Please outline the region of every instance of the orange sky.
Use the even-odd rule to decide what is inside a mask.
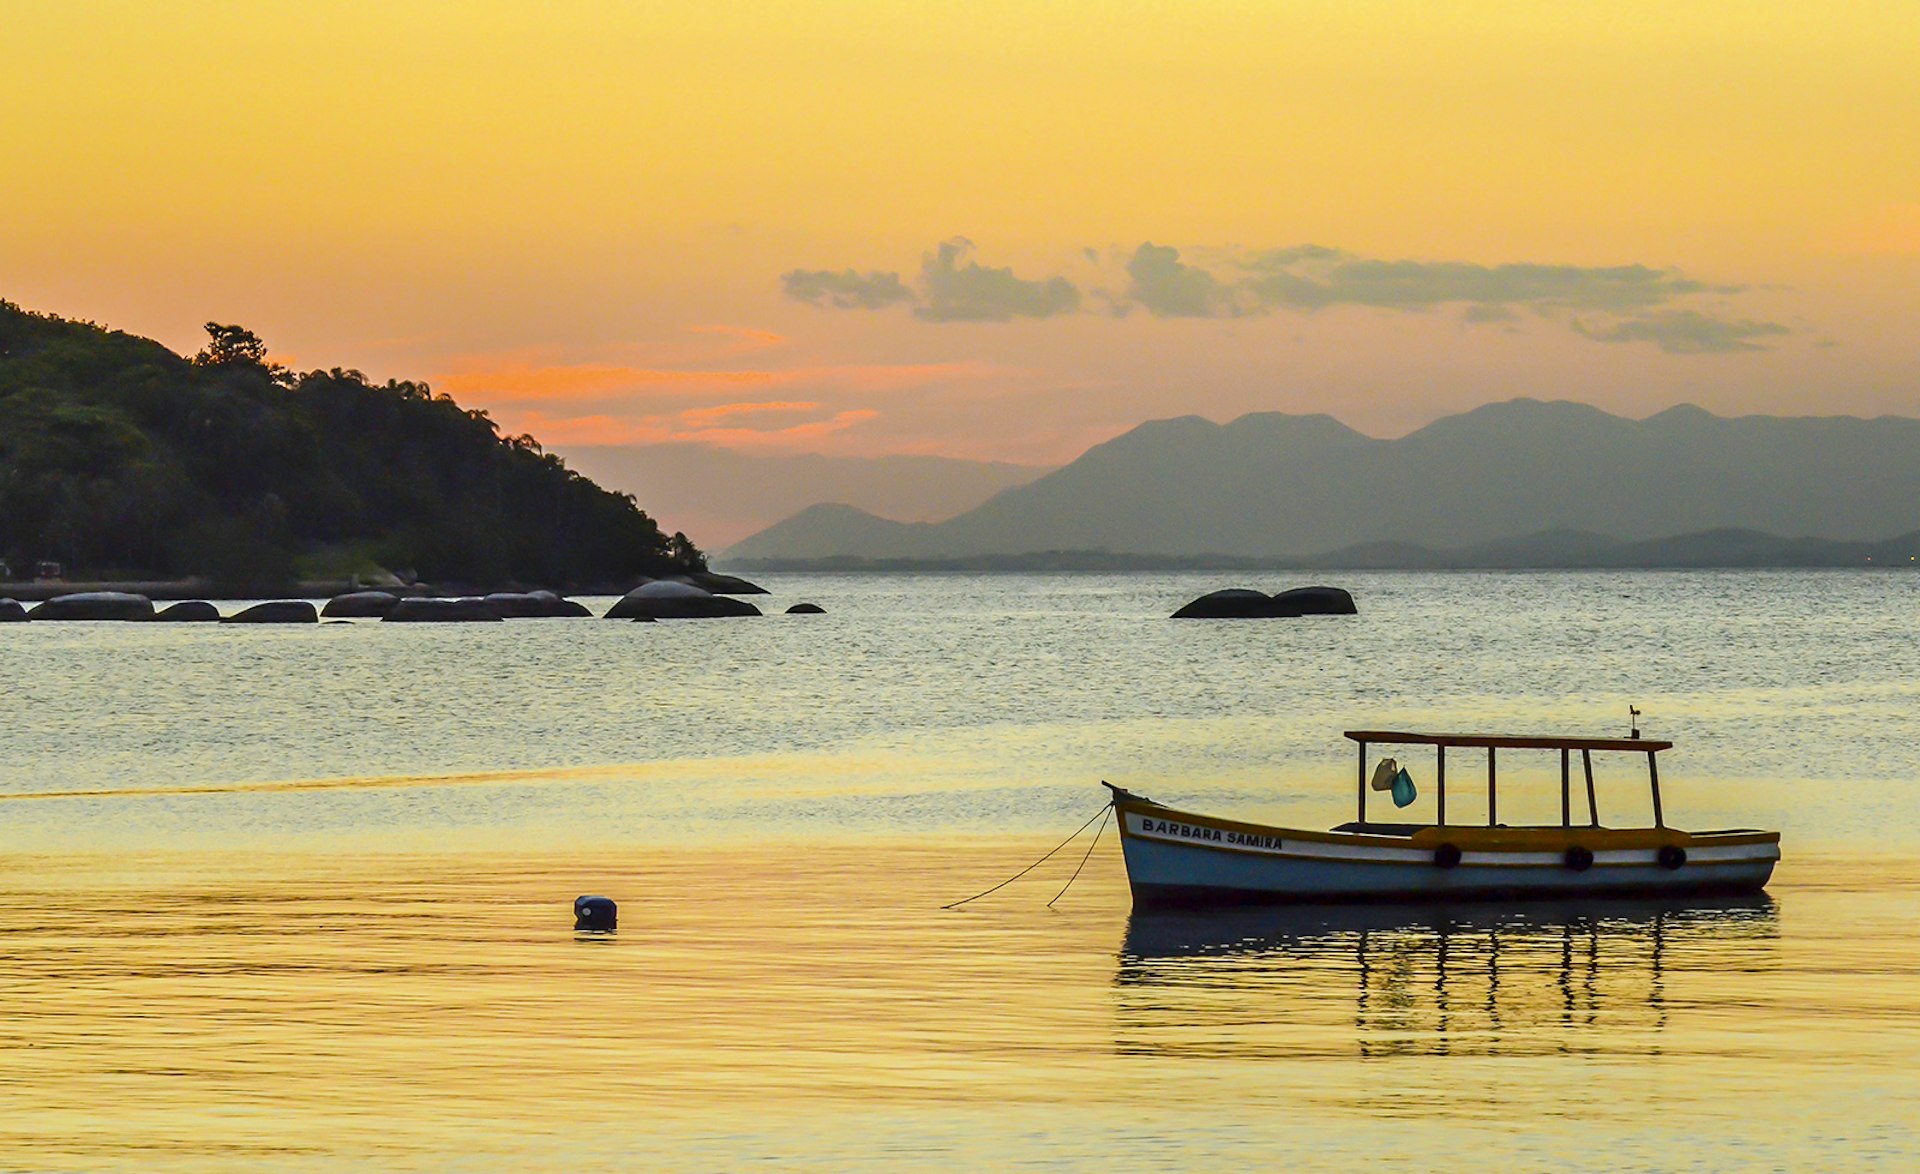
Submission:
[[[1325,410],[1373,433],[1399,433],[1443,413],[1514,395],[1577,398],[1636,415],[1688,400],[1722,412],[1920,414],[1913,322],[1920,307],[1920,5],[1774,3],[986,3],[856,3],[649,6],[128,4],[13,5],[0,40],[0,118],[8,166],[0,191],[0,297],[197,348],[205,319],[246,323],[296,362],[425,379],[552,443],[696,439],[744,447],[868,454],[907,451],[1052,463],[1150,416]]]

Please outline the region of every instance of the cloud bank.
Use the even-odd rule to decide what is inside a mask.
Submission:
[[[1602,342],[1615,343],[1644,341],[1653,343],[1670,354],[1700,354],[1763,350],[1753,339],[1788,334],[1788,327],[1775,323],[1743,319],[1719,319],[1689,309],[1677,309],[1627,319],[1600,330],[1591,329],[1577,319],[1573,324],[1575,329],[1586,337]]]
[[[1243,312],[1231,287],[1224,285],[1206,270],[1182,262],[1177,249],[1147,242],[1140,245],[1125,265],[1131,282],[1127,292],[1129,298],[1156,316],[1171,317],[1210,317],[1233,316]]]
[[[1019,318],[1045,318],[1078,310],[1082,302],[1079,288],[1062,276],[1030,281],[1016,276],[1011,268],[989,268],[969,259],[975,245],[964,237],[954,237],[923,256],[918,289],[909,289],[897,272],[870,272],[793,269],[780,277],[787,296],[827,308],[876,310],[899,304],[909,304],[917,317],[933,322],[1004,322]]]
[[[1300,250],[1287,250],[1285,258],[1255,256],[1244,267],[1256,274],[1247,284],[1262,305],[1307,310],[1339,305],[1402,309],[1427,309],[1452,303],[1482,306],[1526,306],[1538,309],[1579,308],[1624,311],[1659,305],[1696,293],[1739,293],[1737,287],[1711,287],[1670,270],[1660,270],[1641,265],[1590,267],[1520,263],[1486,266],[1465,262],[1386,261],[1354,257],[1331,250],[1317,250],[1300,257]]]
[[[1758,340],[1791,334],[1783,324],[1720,315],[1698,303],[1744,293],[1742,286],[1705,283],[1673,269],[1636,264],[1604,266],[1378,259],[1316,244],[1227,253],[1208,264],[1194,264],[1172,246],[1143,242],[1121,260],[1127,282],[1120,290],[1082,289],[1064,276],[1021,278],[1010,268],[988,268],[971,259],[973,242],[957,236],[923,256],[918,282],[910,287],[896,272],[793,270],[781,276],[788,296],[827,308],[876,310],[903,304],[923,320],[934,322],[1005,322],[1020,318],[1047,318],[1081,311],[1091,295],[1121,316],[1137,309],[1159,318],[1230,318],[1279,312],[1312,313],[1342,306],[1421,313],[1456,307],[1464,325],[1512,324],[1527,314],[1567,326],[1585,338],[1602,343],[1646,343],[1675,355],[1721,354],[1766,349]],[[1086,249],[1083,258],[1098,266],[1100,256]]]
[[[914,295],[903,285],[897,273],[870,272],[863,275],[850,268],[838,272],[823,270],[793,270],[781,276],[787,296],[818,305],[828,305],[844,309],[877,309],[912,300]]]
[[[1011,268],[988,268],[971,261],[960,264],[973,250],[973,243],[957,236],[923,258],[922,283],[925,301],[914,312],[929,321],[1009,321],[1018,317],[1044,318],[1078,310],[1082,294],[1074,284],[1059,276],[1041,280],[1024,280],[1015,276]]]
[[[545,444],[582,446],[693,442],[740,448],[799,451],[838,446],[851,451],[870,450],[885,441],[873,439],[897,421],[911,430],[915,408],[930,399],[967,400],[1030,377],[1031,372],[979,360],[909,363],[827,363],[776,354],[788,341],[774,332],[730,326],[694,326],[680,336],[642,342],[605,344],[581,353],[539,348],[454,355],[433,379],[433,386],[486,409],[506,433],[531,432]]]

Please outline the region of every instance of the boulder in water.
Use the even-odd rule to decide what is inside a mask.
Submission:
[[[1357,615],[1357,608],[1351,594],[1343,589],[1327,586],[1308,586],[1285,590],[1273,596],[1273,614],[1284,617],[1311,615]]]
[[[422,598],[411,598],[402,600],[382,618],[384,622],[500,622],[502,617],[497,610],[484,599],[474,598],[452,599]]]
[[[102,591],[77,593],[53,597],[28,612],[31,620],[100,620],[141,621],[153,619],[153,605],[147,597],[123,592]]]
[[[1262,592],[1246,589],[1223,589],[1206,594],[1188,603],[1173,614],[1172,618],[1261,618],[1273,615],[1271,598]]]
[[[529,593],[498,592],[485,595],[482,600],[502,618],[540,618],[546,615],[547,604]]]
[[[567,618],[592,617],[591,611],[578,602],[567,599],[550,590],[540,589],[529,593],[530,597],[541,602],[541,618]]]
[[[590,611],[578,604],[563,598],[551,591],[542,589],[526,593],[493,593],[484,597],[484,601],[494,608],[503,618],[566,618],[591,615]]]
[[[221,618],[218,608],[210,602],[198,600],[190,600],[175,603],[157,612],[153,618],[157,621],[168,622],[218,622]]]
[[[824,614],[826,609],[816,604],[808,602],[801,602],[793,605],[786,609],[786,614]]]
[[[769,594],[766,589],[740,577],[708,571],[697,571],[661,577],[642,577],[635,587],[655,582],[674,582],[696,587],[711,594],[728,595]]]
[[[1250,589],[1223,589],[1197,598],[1174,613],[1173,618],[1292,618],[1307,615],[1336,614],[1358,614],[1351,594],[1342,589],[1322,585],[1290,589],[1271,596]]]
[[[28,616],[25,607],[17,601],[11,598],[0,599],[0,622],[27,622]]]
[[[743,601],[713,594],[697,586],[673,580],[653,580],[638,586],[609,609],[606,619],[630,619],[642,616],[658,619],[713,618],[736,616],[758,616],[762,614],[757,607]]]
[[[329,618],[382,618],[399,603],[399,597],[387,591],[360,591],[336,596],[329,601],[319,614]]]
[[[226,623],[283,624],[293,623],[304,624],[318,622],[318,613],[312,603],[303,600],[293,601],[273,601],[256,604],[220,621]]]
[[[716,595],[736,595],[769,594],[766,589],[740,577],[707,571],[700,571],[673,578],[690,583]]]

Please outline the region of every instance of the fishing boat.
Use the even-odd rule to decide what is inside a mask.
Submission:
[[[1107,782],[1136,907],[1265,903],[1485,900],[1643,896],[1757,892],[1765,886],[1780,855],[1778,832],[1750,828],[1688,832],[1664,824],[1657,757],[1673,743],[1637,736],[1625,738],[1542,737],[1357,730],[1344,734],[1358,746],[1357,819],[1323,832],[1271,826],[1174,809]],[[1430,823],[1375,822],[1368,817],[1370,746],[1431,746],[1436,756],[1434,820]],[[1501,750],[1559,751],[1561,819],[1558,825],[1507,826],[1498,820],[1498,755]],[[1652,827],[1607,827],[1600,822],[1593,767],[1596,753],[1644,755],[1652,802]],[[1486,823],[1458,824],[1447,820],[1447,768],[1449,750],[1485,751]],[[1572,756],[1577,752],[1583,769],[1587,820],[1576,825],[1573,816]]]

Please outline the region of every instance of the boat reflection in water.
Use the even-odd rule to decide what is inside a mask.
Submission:
[[[1130,918],[1115,979],[1119,1049],[1125,1053],[1241,1058],[1394,1055],[1657,1054],[1679,1010],[1713,1002],[1727,972],[1771,969],[1776,965],[1777,911],[1770,897],[1564,902],[1526,906],[1292,906],[1173,912],[1136,911]]]

